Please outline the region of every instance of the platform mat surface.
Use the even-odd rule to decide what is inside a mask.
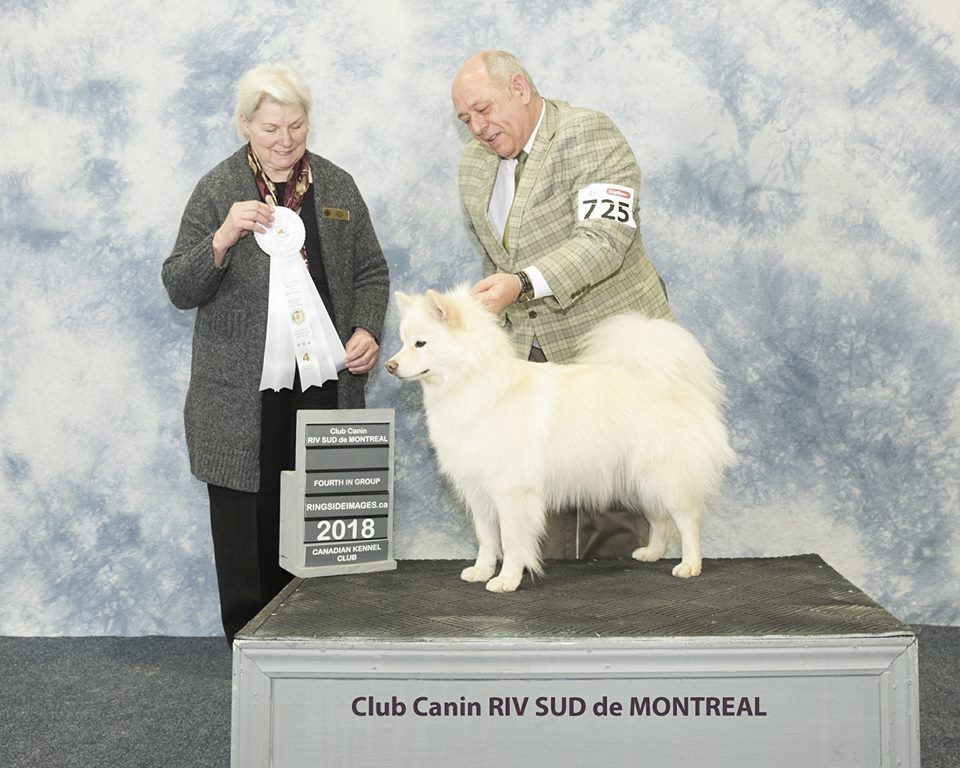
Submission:
[[[702,576],[684,581],[670,575],[676,560],[647,564],[628,559],[585,561],[547,561],[545,578],[533,581],[527,575],[517,593],[489,594],[482,583],[464,583],[459,578],[460,571],[472,562],[455,560],[402,560],[394,571],[295,580],[236,637],[242,640],[353,639],[408,641],[463,639],[627,638],[737,636],[912,635],[910,627],[896,619],[814,554],[788,557],[704,560]]]

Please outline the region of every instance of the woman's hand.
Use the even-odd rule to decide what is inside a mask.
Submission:
[[[235,202],[231,207],[224,221],[213,237],[213,251],[215,264],[218,268],[222,266],[225,258],[226,252],[241,239],[246,236],[252,231],[263,232],[272,224],[273,218],[272,207],[263,202],[254,200]]]
[[[357,374],[368,373],[376,363],[379,355],[379,345],[371,334],[363,328],[357,327],[345,346],[347,368],[350,373]]]

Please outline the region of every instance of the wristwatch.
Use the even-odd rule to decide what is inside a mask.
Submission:
[[[518,301],[525,302],[534,298],[534,287],[528,275],[524,271],[520,271],[513,274],[520,280],[521,288],[520,293],[518,297]]]

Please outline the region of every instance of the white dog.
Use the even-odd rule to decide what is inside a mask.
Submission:
[[[682,559],[672,572],[683,579],[701,573],[699,519],[706,500],[719,490],[724,468],[735,460],[720,411],[721,387],[716,371],[695,338],[674,322],[628,313],[605,320],[587,336],[576,364],[531,363],[517,358],[499,321],[462,287],[446,295],[430,291],[422,297],[395,293],[400,310],[402,348],[385,366],[401,380],[420,380],[430,437],[441,469],[463,496],[474,523],[478,546],[477,562],[460,574],[465,581],[484,581],[491,592],[510,592],[518,588],[524,569],[542,574],[540,547],[547,511],[578,505],[590,509],[619,504],[644,514],[650,523],[650,542],[631,553],[637,561],[658,561],[666,548],[668,517],[674,521],[681,535]],[[499,557],[504,561],[499,575],[493,578]]]

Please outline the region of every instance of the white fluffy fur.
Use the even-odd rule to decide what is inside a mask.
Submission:
[[[588,509],[620,504],[644,514],[650,523],[650,542],[632,552],[635,559],[650,562],[661,558],[666,547],[668,518],[673,520],[681,535],[682,558],[672,574],[685,578],[701,573],[699,520],[706,501],[719,490],[724,468],[734,460],[720,411],[722,392],[716,371],[696,339],[677,324],[630,313],[608,319],[587,336],[576,364],[532,363],[517,359],[499,322],[461,287],[450,293],[410,296],[397,292],[402,348],[386,365],[399,379],[421,381],[430,438],[442,470],[463,496],[474,523],[478,545],[477,562],[462,572],[465,581],[486,581],[488,591],[515,591],[525,570],[542,573],[540,546],[547,511],[578,505]],[[502,571],[494,578],[497,562],[502,557]]]

